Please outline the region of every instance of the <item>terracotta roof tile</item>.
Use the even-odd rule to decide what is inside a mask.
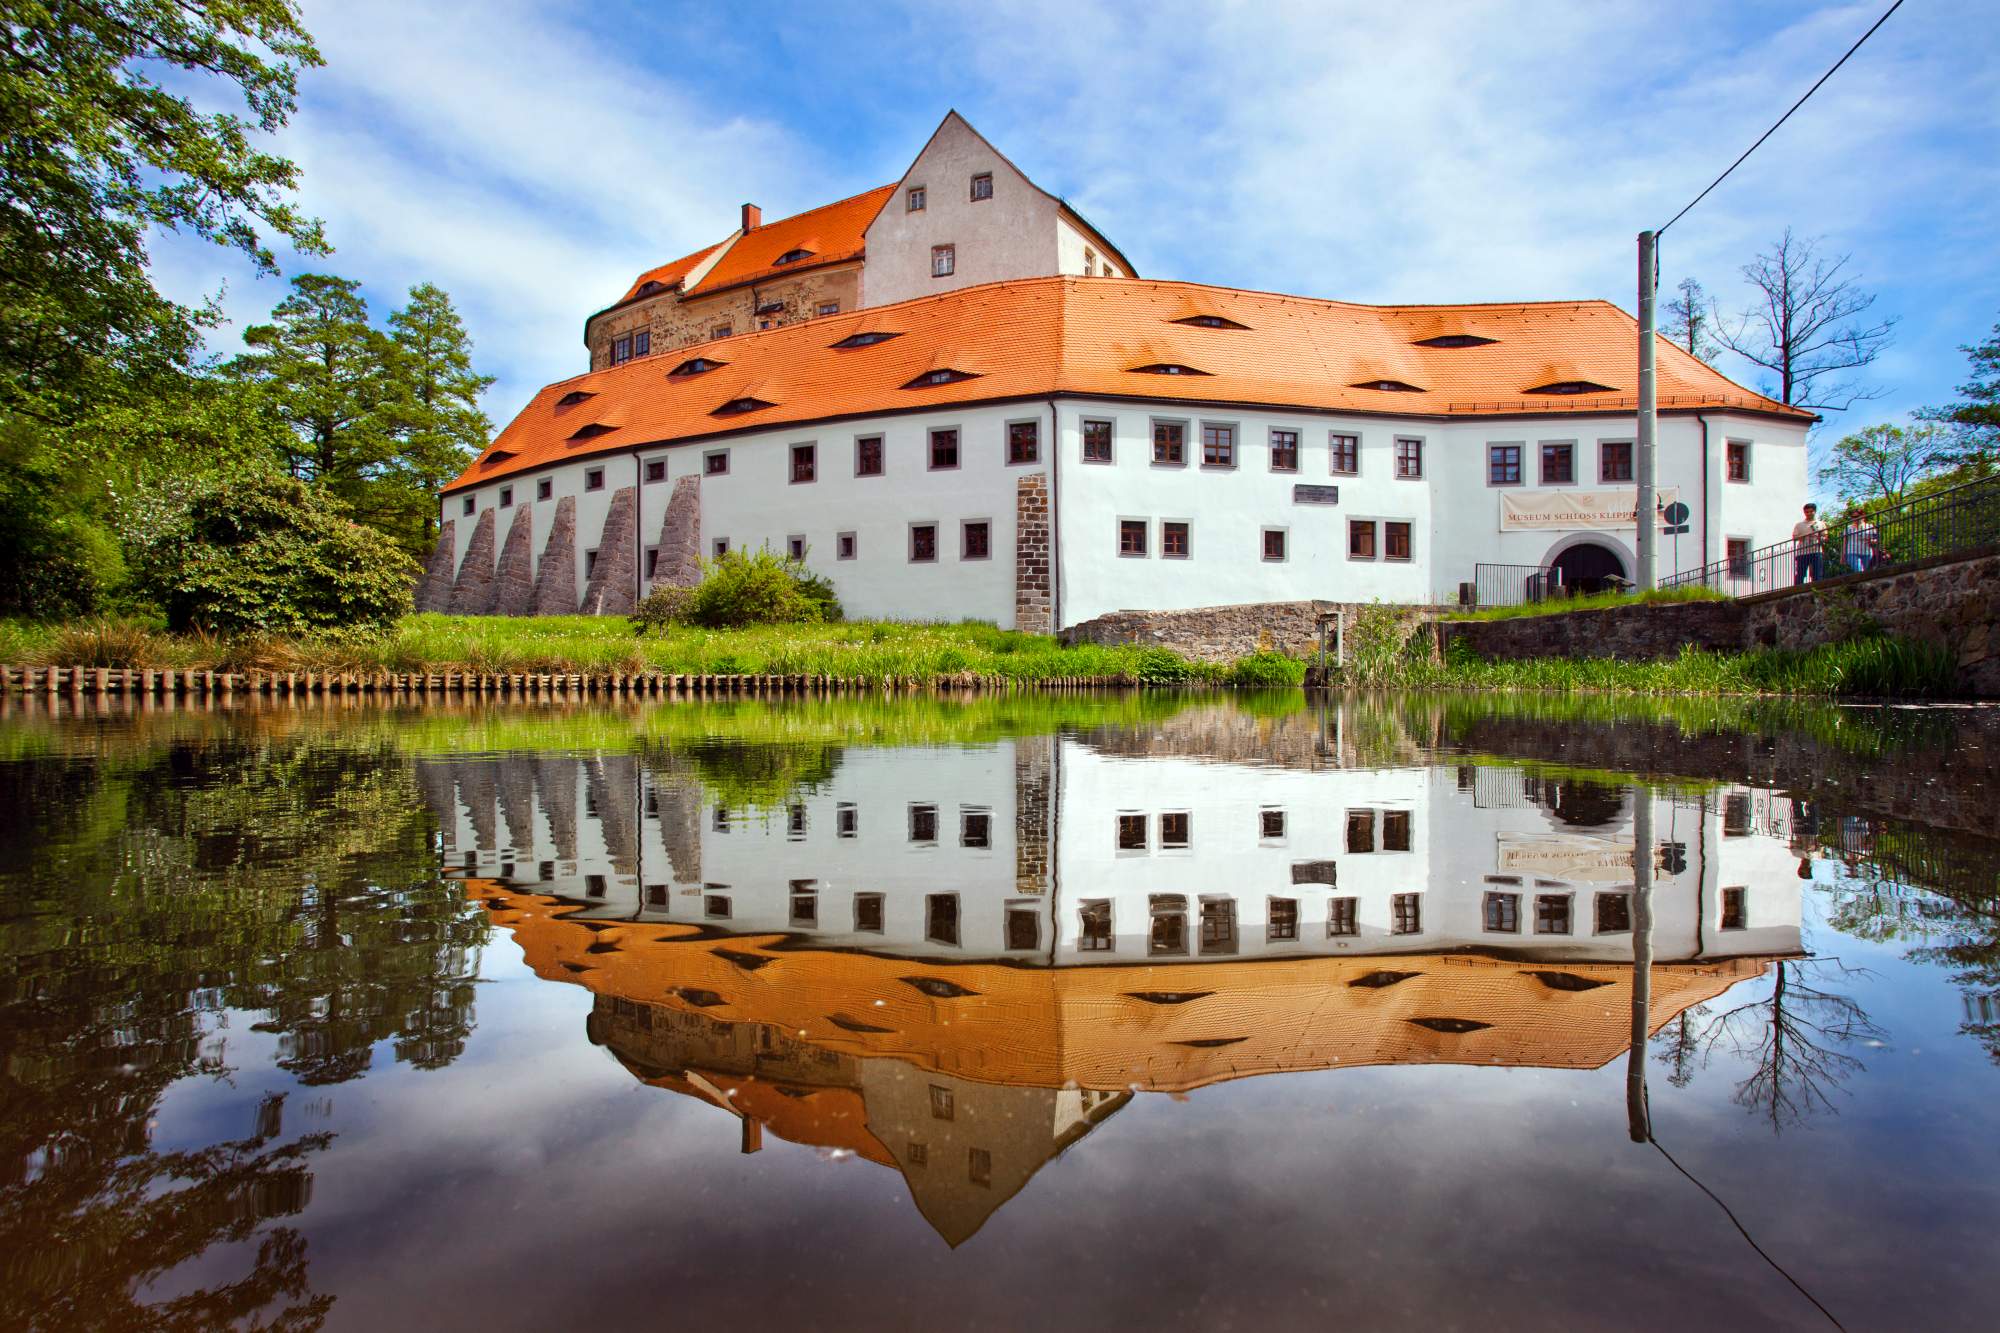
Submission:
[[[515,456],[491,467],[474,463],[446,491],[586,453],[932,405],[1070,394],[1438,418],[1523,414],[1630,413],[1635,407],[1636,323],[1608,301],[1459,306],[1370,306],[1165,281],[1050,277],[994,283],[702,344],[700,353],[727,363],[703,375],[668,378],[669,357],[646,358],[549,385],[501,432],[491,447]],[[1664,411],[1732,407],[1810,421],[1809,414],[1748,391],[1663,339],[1659,346],[1659,402]],[[1555,372],[1609,388],[1605,394],[1529,395]],[[1416,347],[1421,339],[1471,332],[1496,341],[1469,348]],[[1172,361],[1208,372],[1200,377],[1133,373],[1133,366]],[[1176,324],[1192,309],[1237,321],[1243,331]],[[736,418],[712,415],[718,406],[750,395],[774,404]],[[567,442],[582,415],[617,428],[580,445]],[[975,372],[977,377],[941,385],[906,386],[939,367]],[[864,348],[836,349],[831,344],[867,330],[905,335]],[[1382,378],[1419,386],[1421,392],[1389,392],[1351,387]],[[579,387],[597,396],[558,414],[555,401]]]
[[[672,289],[704,259],[715,251],[723,243],[719,242],[694,253],[642,273],[616,304],[622,304],[635,298],[648,283],[658,283],[662,288]]]

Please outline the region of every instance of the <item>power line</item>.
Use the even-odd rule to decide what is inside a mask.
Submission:
[[[1666,224],[1656,230],[1656,236],[1663,233],[1694,207],[1739,166],[1799,109],[1887,20],[1902,4],[1904,0],[1895,0],[1888,9],[1799,99],[1736,160]]]

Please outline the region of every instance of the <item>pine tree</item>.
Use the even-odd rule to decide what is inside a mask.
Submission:
[[[390,317],[391,335],[397,354],[394,368],[395,396],[390,411],[400,441],[394,471],[415,537],[426,540],[434,534],[437,490],[459,474],[492,434],[492,423],[479,406],[480,395],[495,379],[473,370],[469,335],[447,292],[426,282],[410,289],[408,304]]]
[[[1705,362],[1713,363],[1721,348],[1711,333],[1714,320],[1713,302],[1699,282],[1692,278],[1685,278],[1677,285],[1678,296],[1664,305],[1667,318],[1662,333],[1670,340]]]

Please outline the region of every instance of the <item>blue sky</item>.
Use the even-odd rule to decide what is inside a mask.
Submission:
[[[305,0],[306,19],[329,63],[305,76],[300,113],[280,142],[304,168],[303,205],[326,221],[334,256],[284,265],[358,277],[382,314],[419,280],[450,290],[471,326],[481,367],[498,377],[486,408],[502,424],[539,385],[583,368],[582,319],[620,294],[640,270],[727,235],[745,199],[775,217],[893,180],[953,105],[1041,184],[1068,197],[1148,275],[1379,303],[1604,297],[1631,308],[1636,231],[1665,222],[1863,32],[1885,6],[1736,3],[1135,4],[1077,0],[943,4],[565,3],[554,0]],[[1885,395],[1829,422],[1839,433],[1949,398],[1966,371],[1960,350],[2000,321],[2000,276],[1990,240],[2000,203],[2000,33],[1989,0],[1911,0],[1803,110],[1665,240],[1662,286],[1695,275],[1733,311],[1748,300],[1737,269],[1788,225],[1842,254],[1899,329],[1869,377]],[[232,324],[215,339],[221,351],[283,295],[226,255],[170,239],[156,248],[163,283],[184,299],[221,289]],[[1725,360],[1724,369],[1755,387],[1755,369]]]

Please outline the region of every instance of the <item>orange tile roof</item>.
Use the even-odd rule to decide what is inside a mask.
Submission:
[[[643,287],[650,282],[657,282],[661,287],[671,289],[681,282],[684,277],[723,243],[719,242],[694,253],[642,273],[616,304],[622,304],[635,298]]]
[[[865,231],[896,186],[889,185],[757,227],[737,240],[689,294],[698,295],[860,257],[864,252]],[[780,267],[774,261],[797,248],[811,252],[807,258]]]
[[[755,429],[934,406],[1065,394],[1435,418],[1632,412],[1636,406],[1636,322],[1604,300],[1450,306],[1372,306],[1158,280],[1046,277],[994,283],[713,341],[565,380],[543,389],[495,440],[491,449],[514,455],[488,467],[476,461],[445,491],[587,455]],[[1811,414],[1748,391],[1664,339],[1659,342],[1658,399],[1663,412],[1732,408],[1809,421]],[[1530,395],[1553,377],[1603,385],[1609,394]],[[1495,340],[1465,349],[1421,347],[1417,341],[1459,332]],[[924,389],[905,386],[936,367],[968,371],[974,377]],[[871,347],[835,350],[831,344],[866,330],[903,334]],[[668,371],[696,354],[725,364],[705,374],[669,378]],[[771,405],[741,414],[716,416],[719,405],[749,396]],[[1134,367],[1160,362],[1181,363],[1203,374],[1139,374]],[[1204,328],[1174,321],[1208,313],[1232,321],[1243,329]],[[596,396],[558,415],[554,402],[580,387]],[[1414,385],[1414,393],[1354,387],[1381,379]],[[615,428],[581,442],[568,437],[590,421]]]

